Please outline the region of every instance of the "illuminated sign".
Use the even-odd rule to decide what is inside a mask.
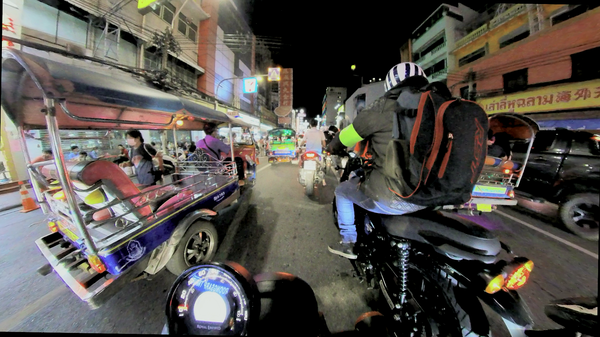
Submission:
[[[5,35],[4,31],[11,33],[13,34],[6,34],[7,36],[16,37],[16,33],[14,25],[13,19],[9,17],[3,17],[2,30],[3,31],[2,35]],[[2,47],[14,47],[14,43],[10,41],[6,41],[3,37],[2,42]]]
[[[138,12],[142,15],[144,15],[152,11],[154,7],[158,6],[163,3],[168,2],[164,0],[138,0],[137,9],[138,7]]]
[[[600,106],[600,79],[554,86],[508,95],[497,97],[481,99],[477,101],[485,109],[486,113],[491,114],[506,112],[523,113],[552,111],[559,110],[585,108],[596,107]]]
[[[278,68],[268,68],[268,81],[280,81],[281,77],[280,78],[281,72],[281,68],[277,67]]]
[[[256,93],[258,88],[257,82],[257,78],[255,77],[251,77],[247,78],[244,78],[243,81],[243,92],[246,93]]]

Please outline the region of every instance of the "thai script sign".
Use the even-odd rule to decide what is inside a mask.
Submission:
[[[523,113],[538,112],[595,107],[600,107],[600,79],[594,80],[547,87],[514,94],[482,99],[478,101],[488,114],[492,114],[504,112]]]

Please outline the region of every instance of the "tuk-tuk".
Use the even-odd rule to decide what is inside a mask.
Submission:
[[[163,178],[164,184],[140,190],[121,167],[109,160],[66,162],[62,148],[60,130],[127,130],[132,128],[150,130],[202,130],[205,122],[231,126],[231,119],[224,113],[215,110],[190,97],[184,98],[155,88],[148,82],[121,71],[51,54],[46,58],[7,48],[2,54],[2,107],[18,128],[26,162],[32,163],[24,139],[26,130],[47,130],[54,159],[27,165],[28,172],[35,196],[44,213],[51,233],[37,240],[36,244],[48,263],[38,270],[43,276],[54,270],[69,288],[92,308],[99,307],[132,280],[155,274],[165,268],[177,275],[190,267],[212,259],[218,245],[218,235],[212,219],[241,197],[235,162],[178,162],[176,172]]]
[[[296,133],[293,129],[287,128],[278,128],[268,131],[268,140],[267,155],[269,163],[284,162],[290,162],[297,157],[296,140]]]
[[[518,158],[507,156],[507,158],[498,158],[487,155],[481,174],[471,193],[472,199],[464,205],[454,206],[448,205],[442,208],[447,209],[461,209],[470,213],[475,211],[484,212],[490,212],[499,205],[515,205],[519,202],[515,198],[514,189],[518,187],[524,172],[535,136],[539,129],[538,124],[527,116],[509,113],[499,113],[489,117],[489,131],[491,135],[503,134],[511,147],[516,143],[522,143],[527,144],[528,149],[524,157]]]
[[[256,168],[259,163],[259,160],[257,154],[258,147],[252,132],[249,130],[254,126],[239,119],[230,117],[232,123],[233,129],[228,127],[224,127],[220,130],[227,130],[227,132],[231,134],[235,133],[241,135],[233,143],[234,158],[237,165],[239,175],[244,178],[245,182],[253,186],[256,184]]]

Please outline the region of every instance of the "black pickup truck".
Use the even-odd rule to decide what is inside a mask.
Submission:
[[[600,136],[586,131],[575,131],[564,129],[541,130],[536,135],[528,162],[521,182],[517,190],[517,195],[538,202],[548,201],[559,205],[560,218],[567,228],[579,236],[589,240],[598,241],[600,212],[599,198],[600,182]],[[522,160],[527,150],[526,144],[513,144],[513,159]]]

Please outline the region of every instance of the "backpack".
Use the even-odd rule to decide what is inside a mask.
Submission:
[[[394,115],[393,136],[386,149],[384,172],[386,183],[389,190],[404,200],[417,205],[426,206],[459,205],[468,202],[471,198],[471,192],[482,170],[487,152],[487,142],[488,118],[482,107],[475,102],[452,97],[447,87],[439,82],[434,82],[420,89],[421,94],[418,109],[404,109],[398,102]]]

